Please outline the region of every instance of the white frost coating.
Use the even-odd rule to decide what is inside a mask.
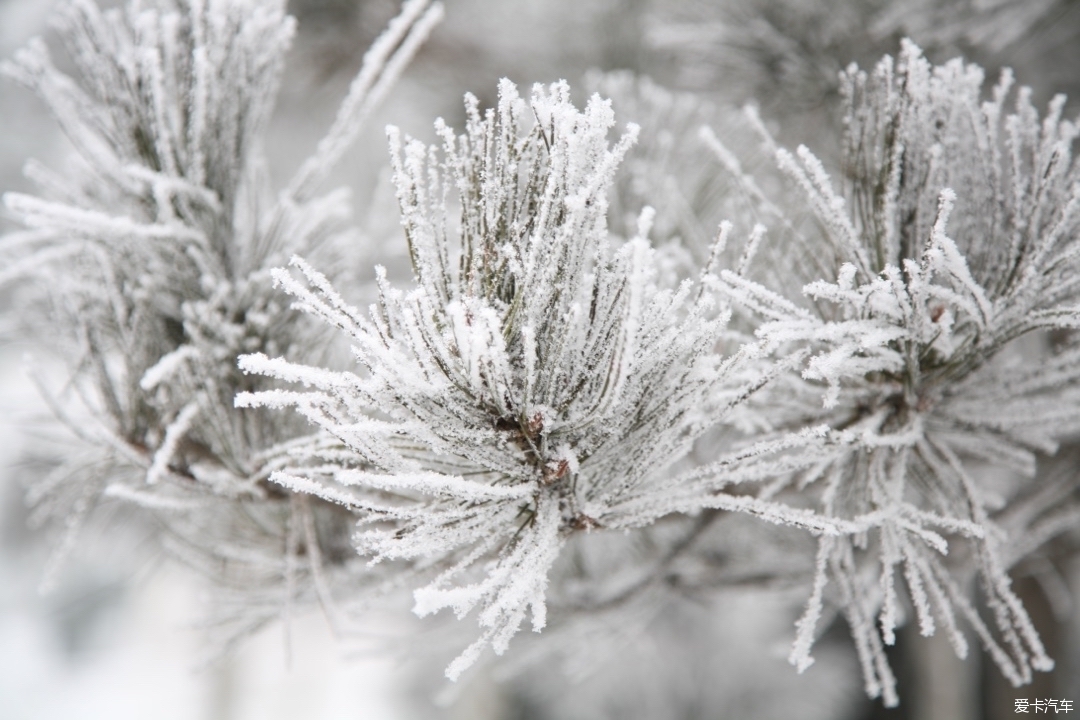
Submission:
[[[291,363],[278,358],[269,358],[261,353],[242,355],[238,360],[238,366],[244,373],[271,374],[287,381],[301,383],[306,386],[321,388],[331,388],[342,384],[343,379],[349,378],[348,374]],[[237,395],[237,406],[254,407],[257,394],[243,393]]]
[[[180,513],[204,510],[214,501],[208,498],[172,497],[160,493],[146,492],[121,484],[108,485],[104,492],[105,496],[120,499],[153,510],[160,510]]]
[[[194,241],[198,243],[205,243],[205,236],[199,231],[177,223],[153,223],[139,222],[129,217],[113,215],[105,212],[76,208],[59,203],[43,201],[35,197],[16,193],[6,193],[3,200],[9,211],[18,216],[28,227],[62,229],[80,236],[95,238],[117,238],[150,241],[165,239]]]
[[[164,474],[168,472],[168,467],[173,458],[178,446],[188,431],[192,422],[200,410],[200,404],[198,398],[183,408],[174,421],[166,427],[164,438],[154,455],[151,465],[147,472],[145,481],[147,485],[152,485],[158,482]]]
[[[454,682],[478,659],[480,651],[489,642],[497,656],[504,653],[514,632],[524,619],[526,608],[532,611],[532,630],[539,633],[546,624],[545,592],[548,581],[547,574],[562,545],[559,535],[559,511],[554,502],[548,502],[539,511],[534,525],[527,534],[491,572],[487,581],[475,589],[473,598],[464,598],[432,588],[417,589],[415,612],[421,616],[445,607],[453,607],[460,617],[485,596],[491,597],[479,615],[480,626],[486,629],[479,642],[471,645],[446,668],[446,677]]]
[[[354,142],[371,111],[382,101],[433,29],[442,19],[444,12],[442,3],[425,0],[405,0],[400,13],[365,53],[360,71],[353,81],[328,134],[319,142],[317,150],[301,167],[285,192],[294,201],[306,201]]]
[[[187,361],[200,357],[198,349],[189,345],[184,345],[176,350],[164,356],[143,374],[139,384],[143,390],[150,391],[157,387],[163,382],[170,380]]]
[[[815,567],[813,586],[804,615],[796,622],[797,636],[788,660],[801,673],[810,667],[814,661],[811,652],[817,625],[823,611],[823,592],[828,581],[827,566],[832,545],[830,539],[826,537],[820,540]]]
[[[386,490],[411,490],[424,495],[439,496],[470,502],[481,502],[495,500],[512,500],[529,498],[534,490],[527,485],[515,486],[500,486],[466,480],[462,478],[435,473],[421,473],[385,475],[352,471],[342,471],[335,475],[336,479],[344,485],[355,486],[365,486]]]

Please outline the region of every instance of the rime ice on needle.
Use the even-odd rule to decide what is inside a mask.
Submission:
[[[886,57],[870,76],[853,68],[844,75],[846,107],[842,192],[836,191],[821,162],[806,149],[777,152],[778,166],[801,192],[820,231],[804,239],[821,258],[835,258],[835,276],[804,285],[805,302],[784,297],[784,288],[767,288],[723,271],[716,287],[758,319],[757,334],[767,348],[786,354],[801,346],[812,354],[790,392],[807,400],[790,418],[825,420],[847,438],[834,457],[790,478],[786,486],[801,497],[817,489],[820,513],[832,517],[862,516],[874,532],[821,539],[816,580],[791,660],[805,669],[826,583],[832,577],[857,643],[869,693],[895,705],[895,681],[882,653],[899,621],[898,575],[902,574],[923,635],[943,624],[961,658],[968,650],[955,616],[965,617],[1006,677],[1018,685],[1052,664],[1010,583],[1002,557],[1003,531],[992,519],[995,495],[980,482],[980,471],[996,467],[1014,471],[1013,493],[1034,475],[1037,453],[1053,453],[1059,442],[1080,432],[1080,348],[1066,345],[1033,362],[1014,341],[1044,329],[1074,330],[1080,323],[1080,256],[1075,245],[1080,228],[1080,174],[1070,152],[1079,129],[1060,117],[1065,98],[1057,97],[1042,120],[1021,88],[1012,114],[1004,108],[1012,80],[1006,72],[989,101],[981,101],[983,71],[958,60],[933,67],[909,41],[897,61]],[[978,573],[992,622],[985,622],[963,592],[969,568]],[[952,544],[967,545],[971,561],[951,567],[944,556]],[[809,404],[824,385],[824,409]]]
[[[643,526],[666,514],[752,500],[715,494],[715,467],[679,483],[672,472],[699,434],[752,389],[731,387],[753,352],[723,358],[714,351],[726,319],[690,280],[673,290],[658,288],[648,235],[651,209],[643,211],[636,238],[617,244],[606,227],[607,199],[617,166],[638,132],[632,125],[612,148],[607,141],[615,119],[608,103],[595,95],[581,112],[570,103],[566,83],[536,88],[526,103],[509,81],[502,81],[497,109],[481,114],[474,98],[467,98],[468,125],[460,137],[438,121],[441,149],[402,139],[390,129],[396,184],[417,287],[406,292],[381,279],[382,299],[365,314],[346,305],[325,279],[299,258],[293,261],[308,283],[283,270],[274,275],[300,306],[348,334],[360,371],[335,373],[254,354],[241,358],[242,369],[308,385],[307,391],[268,391],[238,396],[240,406],[293,406],[327,433],[309,453],[326,461],[275,473],[271,479],[289,488],[311,492],[367,514],[355,538],[360,552],[377,560],[408,560],[434,577],[415,593],[417,614],[451,608],[460,617],[476,608],[482,635],[446,671],[454,679],[489,645],[501,654],[530,611],[534,630],[544,627],[547,575],[568,533]]]

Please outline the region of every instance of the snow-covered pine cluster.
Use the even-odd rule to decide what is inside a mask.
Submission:
[[[364,117],[387,90],[440,16],[440,6],[412,0],[371,50],[330,132],[283,192],[270,186],[262,146],[295,24],[278,0],[221,0],[144,3],[103,11],[87,0],[63,4],[55,24],[78,74],[71,78],[56,68],[43,41],[36,40],[3,67],[5,74],[34,90],[47,105],[76,152],[69,167],[58,173],[31,162],[26,171],[41,189],[39,195],[6,194],[5,207],[29,229],[4,240],[5,279],[19,284],[25,331],[67,364],[70,375],[61,391],[43,387],[57,416],[80,441],[29,494],[41,519],[57,519],[67,527],[57,562],[75,540],[84,519],[105,497],[124,499],[152,513],[165,528],[164,539],[171,549],[215,575],[234,600],[221,597],[221,616],[240,634],[279,616],[281,604],[312,597],[324,557],[335,567],[354,562],[347,543],[352,520],[337,508],[290,493],[267,481],[279,445],[307,432],[305,425],[285,416],[232,410],[234,394],[259,386],[235,367],[238,354],[257,351],[324,360],[331,355],[325,332],[296,313],[270,285],[269,270],[300,251],[329,262],[356,242],[345,188],[324,194],[319,186],[358,131]]]
[[[530,611],[534,631],[544,628],[547,577],[567,536],[579,532],[640,528],[672,513],[737,503],[733,497],[715,495],[720,466],[678,474],[678,466],[699,436],[763,381],[744,367],[754,352],[716,353],[727,317],[716,312],[711,294],[689,279],[670,289],[657,284],[654,252],[646,239],[653,210],[643,208],[636,236],[617,243],[606,227],[607,200],[616,170],[639,130],[631,125],[612,148],[606,140],[615,123],[610,103],[594,95],[583,112],[572,105],[566,83],[534,88],[527,102],[504,80],[497,108],[481,115],[474,98],[467,98],[467,133],[458,137],[440,121],[441,149],[390,134],[398,197],[417,286],[407,292],[381,280],[381,299],[366,314],[347,305],[324,278],[299,258],[293,261],[307,279],[306,285],[282,270],[274,277],[299,303],[349,335],[358,371],[337,373],[253,354],[240,357],[240,368],[313,387],[310,391],[269,390],[237,397],[240,406],[293,406],[323,430],[302,452],[308,467],[274,472],[271,481],[344,504],[363,516],[355,540],[360,553],[376,560],[405,560],[433,577],[415,593],[418,615],[451,607],[460,618],[476,607],[483,634],[446,671],[455,679],[488,644],[501,654]]]
[[[908,41],[897,59],[885,57],[869,75],[853,67],[844,74],[845,130],[839,188],[808,148],[776,151],[778,169],[788,177],[814,223],[777,222],[821,264],[783,287],[765,287],[723,270],[716,288],[758,319],[753,330],[768,350],[785,355],[798,346],[811,352],[799,375],[777,385],[785,400],[772,419],[782,428],[823,421],[844,437],[835,456],[772,484],[770,492],[813,500],[824,516],[859,517],[873,529],[866,534],[821,538],[813,589],[791,660],[805,669],[827,582],[835,582],[863,664],[868,693],[895,704],[895,679],[883,655],[905,610],[897,596],[901,578],[923,635],[942,625],[960,658],[968,652],[957,618],[965,619],[1003,672],[1015,685],[1031,681],[1031,670],[1053,667],[1007,575],[1011,537],[991,517],[1033,481],[1039,453],[1049,455],[1080,430],[1080,351],[1069,333],[1080,321],[1080,271],[1076,242],[1080,226],[1080,174],[1070,152],[1079,128],[1060,118],[1064,97],[1055,97],[1045,119],[1032,107],[1027,89],[1018,91],[1012,113],[1006,106],[1013,79],[1007,71],[984,102],[982,69],[957,60],[935,67]],[[975,573],[991,620],[982,620],[967,592]],[[710,136],[721,160],[738,173],[730,154]],[[768,213],[781,207],[759,195],[750,199]],[[794,210],[800,201],[789,195],[782,206]]]
[[[79,154],[74,169],[61,175],[31,165],[41,196],[8,194],[6,207],[29,228],[5,239],[6,277],[57,332],[51,347],[71,364],[70,391],[51,400],[57,414],[85,443],[30,493],[42,510],[69,525],[69,539],[100,496],[120,497],[160,518],[176,550],[237,591],[234,622],[243,630],[264,623],[295,601],[350,602],[379,589],[409,587],[417,614],[475,615],[480,635],[446,670],[455,679],[490,647],[500,655],[523,624],[542,631],[555,582],[576,583],[564,597],[604,598],[588,574],[565,572],[586,545],[596,553],[664,527],[688,528],[662,555],[692,554],[709,524],[737,513],[806,531],[818,549],[801,571],[810,595],[790,660],[803,671],[829,604],[849,620],[869,695],[897,703],[896,684],[884,651],[907,621],[928,635],[941,626],[963,657],[969,628],[1013,684],[1053,665],[1007,575],[1011,564],[1076,523],[1075,478],[1065,471],[1035,488],[1038,465],[1080,432],[1080,248],[1080,172],[1071,154],[1079,128],[1062,118],[1063,97],[1042,118],[1007,72],[985,98],[982,69],[956,60],[936,67],[910,42],[867,74],[853,67],[841,76],[844,124],[835,176],[809,149],[779,150],[753,111],[747,121],[776,165],[768,172],[708,106],[623,74],[591,81],[601,91],[578,109],[565,82],[535,87],[527,98],[503,80],[495,109],[468,97],[462,135],[438,119],[434,147],[390,131],[392,173],[414,281],[402,286],[376,267],[377,300],[367,309],[354,308],[344,276],[323,275],[358,245],[343,193],[318,194],[319,185],[435,23],[441,7],[411,0],[371,49],[329,136],[281,193],[271,190],[260,148],[293,25],[278,0],[164,1],[104,12],[77,0],[64,13],[60,32],[81,75],[71,79],[53,68],[41,43],[18,55],[5,71],[43,96]],[[638,578],[610,597],[625,598],[649,584]],[[615,122],[623,108],[646,128]],[[351,356],[334,355],[338,340],[351,344]]]

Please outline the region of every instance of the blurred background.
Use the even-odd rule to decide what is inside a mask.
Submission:
[[[1016,581],[1058,663],[1057,671],[1016,692],[976,658],[960,664],[943,642],[901,636],[895,654],[904,705],[890,712],[866,701],[843,622],[835,623],[817,650],[818,664],[799,677],[785,660],[805,590],[762,593],[752,587],[670,601],[644,634],[590,658],[571,678],[558,669],[506,679],[485,674],[449,693],[441,681],[441,659],[413,663],[395,641],[422,625],[406,615],[371,617],[367,642],[342,646],[317,614],[269,628],[226,658],[206,658],[199,627],[205,591],[198,576],[162,559],[147,529],[120,513],[99,513],[47,593],[38,592],[49,563],[52,538],[33,529],[23,496],[26,477],[40,471],[26,443],[46,433],[48,411],[28,377],[27,366],[50,373],[0,331],[0,641],[0,720],[98,718],[113,720],[152,718],[186,720],[400,718],[948,718],[955,720],[1012,716],[1017,697],[1080,699],[1080,569],[1075,552],[1056,559],[1053,589],[1030,568]],[[786,144],[806,143],[823,157],[836,148],[837,72],[855,60],[867,68],[910,34],[935,61],[961,54],[984,65],[990,77],[1010,65],[1041,106],[1057,91],[1070,94],[1070,116],[1080,107],[1080,3],[1070,0],[835,1],[823,0],[446,0],[446,17],[333,178],[353,188],[362,224],[394,228],[397,222],[386,176],[385,123],[427,140],[436,116],[460,128],[465,91],[490,106],[500,77],[525,85],[565,78],[579,89],[588,70],[630,70],[723,107],[756,101],[769,128]],[[289,9],[300,20],[268,146],[273,176],[286,179],[324,133],[369,44],[399,8],[393,0],[290,0]],[[0,189],[27,190],[20,168],[30,157],[55,166],[67,149],[41,102],[12,82],[0,79]],[[8,58],[32,36],[47,35],[52,0],[0,0],[0,57]],[[402,247],[373,247],[372,263],[401,261]],[[1073,472],[1076,460],[1065,458],[1063,472]],[[0,231],[15,227],[0,215]]]

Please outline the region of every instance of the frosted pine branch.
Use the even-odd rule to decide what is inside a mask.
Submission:
[[[989,101],[982,101],[982,69],[956,61],[933,67],[909,41],[897,59],[885,58],[870,75],[853,67],[843,77],[846,111],[842,182],[836,183],[809,149],[777,153],[778,168],[795,184],[821,231],[805,239],[820,256],[835,258],[831,279],[806,279],[801,302],[785,287],[764,287],[731,272],[721,272],[713,287],[760,321],[755,332],[766,348],[785,354],[798,347],[811,351],[801,375],[807,386],[823,388],[823,409],[786,410],[801,421],[817,416],[853,440],[801,482],[793,472],[792,488],[819,485],[818,508],[823,516],[873,518],[871,535],[821,539],[817,577],[791,662],[804,669],[810,661],[809,644],[827,578],[834,579],[863,663],[868,692],[896,703],[894,680],[884,661],[883,643],[893,643],[898,614],[896,573],[900,566],[923,635],[944,624],[959,655],[967,653],[955,617],[968,621],[1007,677],[1019,685],[1052,665],[1005,573],[1003,532],[990,516],[991,498],[980,488],[977,468],[989,465],[1014,469],[1013,493],[1034,473],[1038,452],[1050,452],[1079,431],[1080,365],[1072,348],[1048,352],[1036,365],[1018,349],[1017,339],[1053,327],[1074,327],[1078,271],[1070,245],[1080,231],[1078,170],[1071,153],[1078,127],[1060,118],[1063,99],[1055,99],[1041,120],[1021,88],[1012,114],[1005,107],[1012,81],[1006,72]],[[984,622],[960,590],[970,572],[978,572],[994,621]],[[970,545],[975,567],[950,566],[942,557],[956,541]]]
[[[643,211],[637,237],[618,245],[606,230],[607,197],[618,166],[639,131],[632,125],[613,147],[606,141],[615,119],[607,102],[594,95],[582,112],[571,105],[566,84],[535,88],[527,102],[504,80],[497,108],[483,113],[469,97],[467,132],[457,137],[439,120],[442,148],[428,147],[390,132],[398,197],[417,287],[404,292],[381,279],[381,299],[366,315],[346,305],[323,277],[298,258],[293,263],[309,281],[307,287],[284,273],[276,276],[298,305],[348,334],[359,369],[342,375],[249,354],[240,367],[306,385],[313,390],[289,394],[273,391],[239,396],[242,405],[292,405],[348,451],[309,472],[314,480],[371,492],[357,541],[361,554],[428,565],[437,577],[416,592],[418,614],[450,606],[460,616],[476,608],[483,634],[446,672],[454,679],[489,645],[500,655],[530,609],[534,631],[545,625],[545,586],[565,538],[581,531],[647,526],[663,515],[731,505],[780,521],[835,532],[804,513],[720,494],[726,467],[719,464],[681,487],[674,501],[669,476],[700,434],[719,421],[726,398],[757,354],[748,351],[726,359],[714,354],[726,319],[689,280],[674,289],[659,288],[647,235],[651,213]],[[747,456],[775,454],[780,448],[763,447]]]
[[[43,42],[34,41],[2,70],[40,95],[77,152],[73,171],[61,175],[32,164],[28,173],[41,184],[41,196],[6,194],[7,210],[36,232],[4,239],[4,256],[16,270],[5,278],[28,289],[27,311],[41,314],[53,335],[40,334],[69,365],[77,402],[57,401],[58,415],[95,449],[94,471],[73,473],[66,480],[82,489],[74,495],[58,480],[32,493],[41,513],[86,515],[102,497],[122,498],[159,517],[182,556],[208,569],[220,585],[248,593],[253,613],[235,623],[237,635],[274,618],[281,607],[322,594],[311,583],[332,573],[336,583],[355,589],[361,574],[317,567],[317,563],[358,564],[331,546],[346,545],[350,513],[325,503],[314,509],[269,480],[290,440],[309,432],[303,424],[263,412],[239,412],[232,406],[235,393],[259,387],[234,366],[238,354],[257,352],[325,360],[321,329],[280,303],[268,270],[297,252],[327,259],[341,256],[344,238],[354,239],[347,190],[325,192],[319,182],[359,131],[364,117],[387,92],[440,16],[440,5],[413,0],[373,49],[332,130],[286,192],[276,198],[266,173],[262,147],[295,25],[280,0],[210,0],[198,3],[151,2],[100,11],[90,0],[64,3],[56,24],[76,72],[71,77],[56,69]],[[299,538],[300,514],[319,518],[320,533]],[[327,544],[323,551],[308,546],[312,540]],[[102,430],[84,433],[81,424]]]

